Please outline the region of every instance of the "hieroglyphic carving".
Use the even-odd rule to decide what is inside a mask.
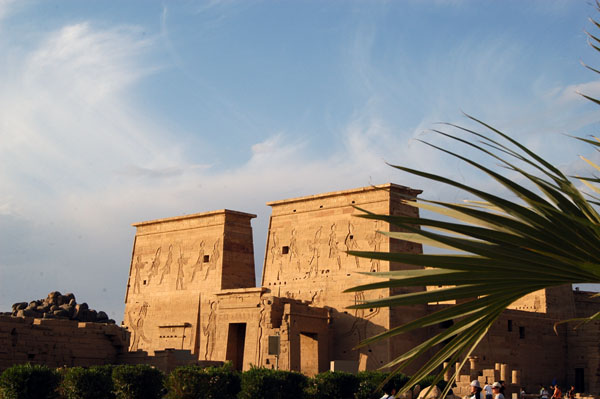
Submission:
[[[357,241],[354,236],[354,227],[351,222],[348,222],[348,232],[345,238],[344,242],[347,251],[350,251],[358,249],[358,245]],[[360,258],[356,256],[354,256],[355,261],[357,269],[360,268],[359,260]],[[347,257],[351,255],[347,254],[346,254]]]
[[[144,334],[144,322],[147,312],[149,306],[147,302],[143,302],[139,309],[137,313],[131,310],[128,314],[129,321],[129,325],[132,331],[132,338],[131,351],[136,351],[139,347],[140,339],[149,344],[151,343],[151,339],[147,338]]]
[[[140,270],[144,268],[147,262],[142,262],[141,260],[141,256],[137,255],[136,259],[136,263],[134,265],[135,273],[134,282],[133,293],[139,293],[140,291],[140,280],[141,282]]]
[[[169,251],[167,257],[167,259],[163,268],[160,280],[158,284],[162,284],[163,280],[166,275],[170,274],[170,267],[173,261],[172,246],[173,245],[169,245]]]
[[[309,261],[310,269],[309,274],[313,276],[313,270],[316,277],[318,274],[320,251],[319,245],[320,243],[320,239],[322,231],[322,225],[316,231],[312,242],[309,243],[309,249],[311,254],[311,258]]]
[[[212,254],[211,254],[208,267],[205,269],[205,273],[203,277],[204,282],[207,278],[210,270],[216,269],[216,266],[220,257],[220,237],[214,244]]]
[[[381,243],[383,242],[383,235],[378,232],[379,226],[379,221],[375,221],[375,230],[372,236],[367,243],[372,247],[374,252],[380,252]],[[377,272],[379,271],[380,263],[379,259],[371,259],[370,261],[371,265],[371,269]]]
[[[329,258],[336,260],[338,266],[338,270],[342,269],[341,268],[341,259],[338,246],[339,242],[337,241],[336,232],[336,223],[333,223],[331,226],[328,244],[329,246]]]
[[[152,278],[158,275],[160,264],[161,247],[158,247],[152,260],[152,261],[148,276],[148,286],[150,283]]]
[[[297,264],[297,268],[299,272],[300,270],[300,260],[298,252],[297,241],[297,233],[295,228],[293,228],[291,232],[291,236],[289,244],[289,264],[293,263],[292,262],[292,259],[295,258]]]
[[[181,290],[185,289],[184,286],[184,267],[187,263],[189,259],[189,258],[184,257],[183,254],[181,246],[180,245],[179,252],[179,256],[177,260],[178,265],[178,269],[176,283],[176,290]]]
[[[278,238],[274,230],[271,235],[271,242],[272,244],[269,250],[272,260],[272,264],[277,264],[278,266],[277,280],[279,280],[281,276],[282,266],[282,257],[281,250],[279,246]]]
[[[210,311],[206,325],[202,331],[205,338],[205,360],[212,360],[212,354],[214,349],[216,336],[216,313],[217,301],[210,301],[209,305]]]
[[[204,242],[202,239],[199,244],[198,255],[197,259],[195,263],[192,267],[193,273],[192,271],[191,280],[189,281],[193,282],[195,278],[196,273],[198,272],[202,272],[203,268],[204,258],[205,254],[204,247]]]
[[[308,302],[312,305],[315,305],[321,301],[322,297],[323,289],[316,291],[313,294],[312,292],[311,300]]]

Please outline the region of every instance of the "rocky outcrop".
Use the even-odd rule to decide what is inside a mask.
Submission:
[[[28,302],[19,302],[12,305],[12,312],[0,313],[0,314],[9,315],[15,317],[29,317],[50,319],[54,318],[59,319],[68,319],[83,322],[91,322],[115,324],[114,320],[110,319],[104,311],[97,311],[89,308],[87,303],[77,304],[74,294],[70,293],[63,295],[59,291],[55,291],[48,294],[47,298]]]

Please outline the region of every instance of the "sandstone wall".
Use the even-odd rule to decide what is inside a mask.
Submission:
[[[136,231],[127,290],[124,322],[132,334],[131,351],[142,350],[151,352],[169,348],[192,351],[193,355],[200,356],[198,351],[201,346],[200,314],[203,296],[209,296],[225,288],[244,287],[254,287],[255,283],[252,233],[250,221],[255,215],[226,210],[217,211],[158,220],[134,224]]]
[[[0,371],[15,364],[31,363],[36,364],[44,364],[51,367],[74,366],[87,366],[117,363],[118,354],[127,349],[129,337],[126,330],[113,324],[87,323],[65,320],[22,318],[6,316],[0,316]]]
[[[575,385],[578,392],[585,392],[595,395],[600,395],[600,321],[594,321],[581,326],[574,330],[576,323],[570,323],[567,328],[569,351],[569,367],[567,371],[567,379],[569,384]],[[577,312],[575,317],[588,317],[600,311],[600,298],[592,298],[593,292],[575,291],[574,294]]]
[[[362,272],[397,270],[407,266],[349,256],[344,251],[357,250],[386,252],[392,250],[416,253],[421,252],[421,245],[389,239],[375,231],[390,231],[387,224],[356,217],[363,213],[354,206],[382,214],[397,214],[417,216],[418,210],[401,202],[399,198],[407,196],[413,198],[421,191],[391,184],[343,191],[267,203],[272,207],[262,283],[273,295],[304,300],[316,306],[327,306],[332,308],[334,336],[331,360],[352,360],[360,362],[360,369],[375,369],[386,363],[392,355],[413,345],[414,341],[409,335],[391,345],[388,341],[356,351],[352,349],[358,342],[406,320],[424,309],[407,308],[395,310],[393,315],[386,309],[347,310],[348,306],[370,299],[381,298],[390,294],[389,290],[383,290],[353,293],[344,293],[344,289],[378,280],[357,273]]]
[[[515,369],[521,370],[521,380],[525,383],[528,392],[533,392],[539,388],[539,384],[550,384],[554,378],[561,384],[566,384],[567,356],[567,348],[566,331],[564,326],[558,326],[559,336],[554,333],[553,326],[559,319],[550,317],[546,314],[509,310],[502,315],[475,350],[474,355],[480,359],[480,367],[494,369],[496,363],[503,363],[508,364],[509,369],[506,376],[508,381],[511,375],[510,370]]]

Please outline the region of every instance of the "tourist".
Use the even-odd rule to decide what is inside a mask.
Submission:
[[[392,382],[388,382],[383,388],[384,394],[380,399],[395,399],[396,390]]]
[[[562,392],[558,384],[557,383],[554,387],[554,391],[552,397],[550,398],[555,399],[562,399]]]
[[[493,394],[494,398],[492,399],[505,399],[504,395],[501,391],[502,389],[502,384],[499,382],[494,382],[492,385]]]
[[[525,392],[525,387],[521,387],[520,389],[519,396],[520,399],[525,399],[526,391]]]
[[[486,395],[485,398],[486,399],[493,399],[493,394],[491,384],[488,383],[490,382],[486,382],[486,384],[483,389],[484,390]]]
[[[478,380],[473,380],[470,385],[471,389],[471,395],[468,399],[482,399],[481,394],[482,389]]]
[[[576,394],[575,389],[575,388],[572,384],[571,387],[567,392],[566,394],[568,399],[574,399]]]
[[[542,385],[540,385],[540,399],[548,399],[549,393],[547,389]]]

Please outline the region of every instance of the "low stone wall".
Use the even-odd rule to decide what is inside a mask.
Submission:
[[[125,329],[112,324],[80,322],[67,320],[21,317],[0,316],[0,371],[16,364],[30,363],[35,364],[44,364],[50,367],[77,366],[87,366],[117,363],[118,355],[126,350],[129,342],[129,332]]]

